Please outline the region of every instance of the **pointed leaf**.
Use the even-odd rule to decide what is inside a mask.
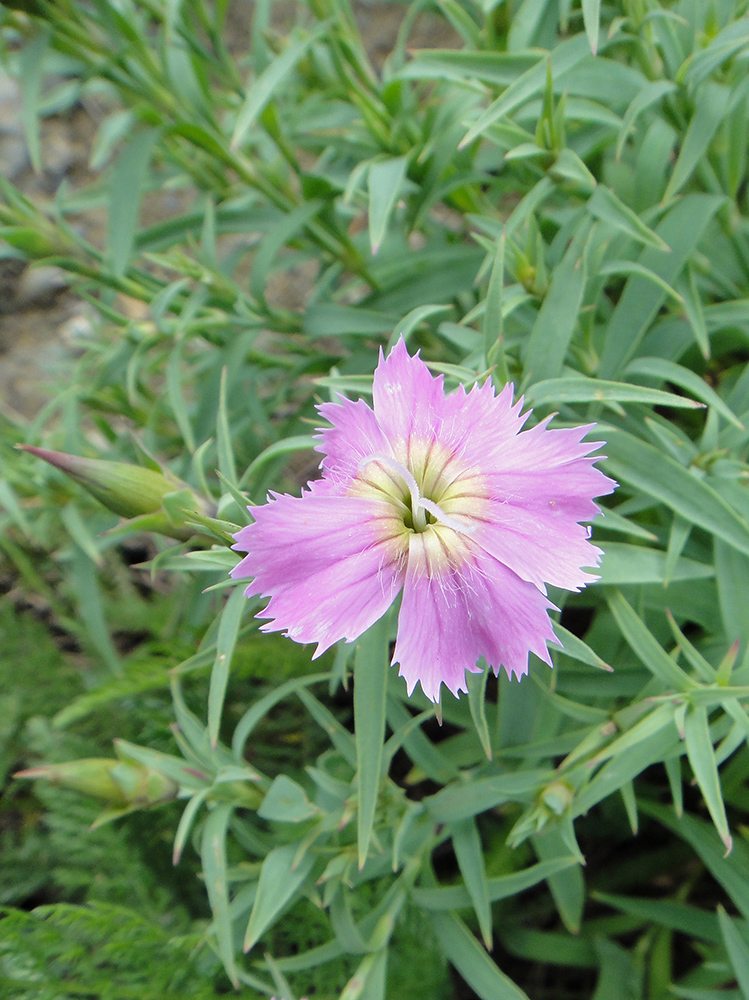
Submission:
[[[684,736],[688,759],[713,821],[726,848],[726,852],[730,853],[733,842],[728,826],[708,719],[707,710],[704,706],[698,705],[690,708],[685,719]]]
[[[357,642],[354,664],[354,709],[357,767],[358,807],[358,828],[357,832],[359,868],[364,867],[374,824],[382,774],[383,749],[385,730],[386,704],[389,664],[389,615],[383,615]]]
[[[229,803],[215,807],[209,814],[203,830],[202,847],[201,853],[204,879],[213,916],[213,928],[217,939],[218,951],[227,973],[235,988],[239,989],[239,984],[234,956],[234,949],[229,904],[226,858],[226,838],[228,826],[235,807]]]
[[[749,554],[749,524],[705,481],[693,475],[681,464],[657,448],[623,431],[616,430],[607,433],[608,470],[617,480],[626,482],[646,494],[655,498],[692,523],[704,528],[742,553]]]
[[[743,997],[749,996],[749,947],[745,940],[736,927],[735,921],[730,918],[723,907],[719,905],[717,909],[719,923],[723,939],[729,958]]]
[[[477,917],[484,944],[489,951],[492,947],[492,923],[490,903],[482,845],[475,819],[469,818],[452,825],[452,840],[461,873]]]
[[[582,0],[582,6],[583,18],[585,30],[593,55],[597,54],[600,19],[600,0]]]
[[[370,167],[368,177],[369,199],[369,235],[372,256],[376,255],[385,237],[391,215],[397,203],[408,166],[408,157],[403,156],[385,160],[375,160]]]
[[[232,659],[242,617],[247,605],[241,585],[232,591],[222,611],[218,632],[215,658],[211,674],[208,701],[208,728],[211,745],[214,749],[217,744],[224,701]]]
[[[287,76],[291,73],[297,63],[305,54],[307,50],[323,31],[325,27],[321,26],[306,38],[292,42],[284,51],[273,60],[248,89],[244,102],[238,114],[231,142],[232,149],[238,148],[243,142],[245,137]]]
[[[529,1000],[526,994],[509,979],[495,964],[481,947],[462,921],[454,915],[431,913],[430,917],[439,941],[446,956],[474,992],[483,1000]]]
[[[607,595],[609,606],[625,639],[640,660],[666,687],[679,691],[687,691],[695,687],[695,683],[662,648],[645,624],[628,603],[620,591],[616,589]]]
[[[600,220],[610,225],[641,243],[666,252],[670,249],[663,239],[643,222],[639,215],[621,201],[611,189],[599,184],[587,203],[587,211]]]
[[[298,859],[299,845],[294,842],[273,849],[264,860],[261,870],[255,899],[244,941],[244,952],[250,951],[264,933],[275,921],[305,881],[312,869],[315,859],[308,851]]]

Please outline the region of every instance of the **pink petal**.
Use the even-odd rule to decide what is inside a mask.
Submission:
[[[254,581],[247,587],[246,595],[272,595],[268,605],[259,616],[274,619],[263,626],[262,631],[283,631],[300,643],[317,642],[316,657],[338,640],[353,641],[384,614],[401,588],[405,573],[402,525],[393,517],[389,506],[379,501],[305,493],[301,498],[277,494],[265,505],[251,509],[256,522],[238,531],[234,548],[248,554],[230,574],[236,579],[254,574]]]
[[[381,354],[378,366],[374,373],[373,392],[374,411],[378,423],[400,460],[404,460],[403,446],[407,447],[411,437],[428,442],[440,437],[440,418],[445,406],[445,399],[442,376],[434,378],[419,356],[410,356],[402,337],[386,358]]]
[[[410,694],[418,681],[428,698],[438,702],[442,682],[454,695],[465,688],[465,671],[477,672],[476,661],[482,655],[497,673],[502,664],[510,676],[521,676],[527,672],[529,649],[550,665],[546,641],[556,641],[547,612],[552,606],[536,587],[520,578],[500,562],[485,554],[476,553],[456,569],[437,553],[426,532],[412,537],[393,662],[399,662]]]
[[[441,440],[459,455],[466,468],[477,468],[487,472],[491,467],[490,458],[494,453],[502,454],[506,447],[522,428],[531,413],[521,414],[522,399],[513,404],[513,385],[508,383],[497,396],[491,382],[487,381],[482,385],[475,384],[468,393],[462,385],[446,399]]]
[[[491,494],[491,503],[473,537],[476,542],[523,578],[542,588],[545,583],[574,591],[597,577],[585,572],[582,567],[597,567],[601,551],[589,542],[589,530],[577,522],[592,520],[600,510],[590,497],[610,492],[614,483],[591,465],[593,459],[576,459],[567,466],[523,473],[515,472],[490,475],[487,479]]]
[[[325,455],[321,464],[325,477],[344,487],[357,472],[361,461],[377,454],[389,454],[390,448],[373,411],[364,400],[351,401],[341,396],[338,403],[325,403],[318,406],[320,415],[331,423],[333,427],[320,429],[318,436],[321,442],[314,448]]]

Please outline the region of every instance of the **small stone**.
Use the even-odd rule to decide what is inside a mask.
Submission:
[[[15,180],[29,164],[29,156],[25,141],[19,135],[10,133],[0,134],[0,175],[11,181]]]
[[[48,308],[54,304],[61,293],[68,287],[69,278],[61,268],[51,266],[27,267],[20,276],[16,290],[15,302],[16,308]]]

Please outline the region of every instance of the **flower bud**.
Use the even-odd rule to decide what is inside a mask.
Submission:
[[[555,780],[546,787],[541,794],[541,800],[546,807],[557,816],[561,816],[570,805],[574,797],[574,793],[571,787],[566,781],[560,780]]]
[[[134,761],[99,758],[89,758],[57,764],[43,765],[18,772],[13,777],[25,779],[45,779],[83,793],[106,803],[109,809],[119,814],[169,801],[175,798],[179,790],[176,782],[154,769]]]
[[[196,533],[186,525],[190,511],[206,513],[207,504],[186,485],[174,476],[136,465],[87,458],[25,445],[18,445],[19,448],[44,460],[75,480],[112,512],[127,519],[144,518],[143,522],[137,525],[138,529],[155,531],[185,541]]]
[[[32,226],[18,225],[7,225],[0,227],[0,237],[13,248],[19,251],[29,260],[42,260],[46,258],[63,256],[70,254],[70,247],[57,233]]]

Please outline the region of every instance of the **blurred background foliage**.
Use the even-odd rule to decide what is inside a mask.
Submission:
[[[0,979],[5,995],[24,998],[269,996],[332,998],[699,1000],[749,997],[749,752],[749,496],[747,492],[749,281],[747,166],[749,18],[740,0],[444,0],[350,5],[343,0],[243,4],[204,0],[14,0],[0,8],[0,268],[3,365],[0,407],[0,662],[1,864]],[[450,385],[513,380],[538,419],[557,411],[556,425],[595,420],[618,491],[592,531],[605,552],[601,580],[581,594],[554,593],[565,650],[518,685],[486,678],[443,706],[444,725],[392,675],[387,682],[387,734],[353,724],[357,697],[381,660],[394,626],[310,665],[310,651],[257,632],[257,604],[227,589],[227,535],[271,489],[295,491],[316,473],[314,402],[343,393],[367,396],[378,353],[402,335]],[[67,786],[11,781],[15,770],[86,759],[171,781],[179,798],[88,830],[103,808]],[[160,505],[124,523],[57,468],[12,447],[18,443],[122,463],[171,475]]]

